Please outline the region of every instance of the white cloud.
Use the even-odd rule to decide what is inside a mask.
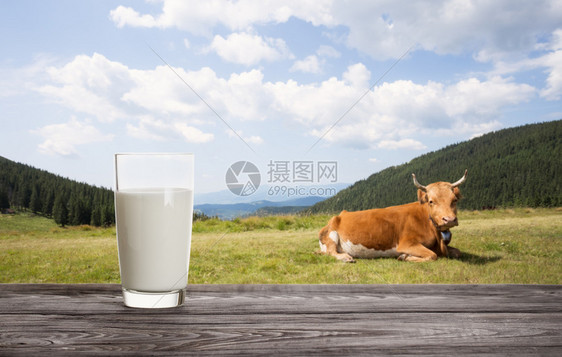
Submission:
[[[129,123],[126,124],[127,134],[138,139],[156,141],[165,141],[171,139],[180,139],[189,143],[206,143],[214,140],[214,133],[206,133],[196,127],[189,125],[185,122],[179,119],[159,120],[153,118],[149,116],[146,116],[141,118],[137,124]]]
[[[121,28],[127,25],[134,27],[154,27],[159,25],[153,16],[147,14],[141,15],[136,11],[129,7],[122,6],[118,6],[117,8],[111,11],[109,17],[114,22],[117,27]]]
[[[158,66],[152,70],[131,70],[130,75],[132,80],[132,84],[120,97],[121,101],[133,107],[141,108],[161,117],[167,117],[177,115],[183,115],[192,116],[200,114],[205,110],[199,98],[180,80],[177,77],[168,67],[164,66]],[[213,71],[208,68],[203,68],[197,72],[192,72],[188,73],[180,68],[174,68],[175,72],[189,83],[199,92],[205,92],[211,83],[216,80]]]
[[[546,87],[541,92],[541,96],[542,96],[549,100],[559,100],[562,96],[562,29],[558,29],[553,32],[551,41],[549,46],[552,51],[540,58],[536,60],[538,62],[549,69]]]
[[[146,126],[146,125],[141,124],[138,126],[136,126],[130,123],[126,124],[127,133],[132,137],[145,140],[163,141],[165,138],[154,133],[149,130]]]
[[[263,120],[267,115],[268,102],[263,87],[263,75],[261,71],[257,70],[232,74],[229,78],[220,78],[212,69],[205,67],[197,71],[186,71],[182,68],[177,67],[173,70],[182,78],[225,120]],[[162,118],[174,118],[180,116],[190,121],[192,125],[206,125],[220,121],[201,99],[196,95],[166,66],[160,66],[153,70],[135,70],[131,72],[135,84],[122,96],[122,100],[131,106],[142,108]]]
[[[117,62],[113,62],[95,53],[92,57],[79,56],[61,68],[50,68],[51,78],[50,82],[40,87],[39,92],[76,111],[95,115],[101,121],[118,118],[133,119],[139,117],[139,113],[148,113],[168,121],[179,116],[187,119],[192,124],[202,125],[210,121],[218,120],[204,102],[176,76],[175,72],[182,78],[214,109],[226,119],[231,118],[246,120],[264,120],[268,103],[263,97],[263,74],[258,70],[231,74],[230,78],[219,78],[211,68],[204,67],[196,71],[187,71],[179,67],[173,68],[174,72],[164,65],[145,70],[130,69]]]
[[[494,77],[484,82],[474,78],[460,81],[456,84],[451,86],[446,89],[445,94],[447,100],[444,107],[448,115],[454,117],[459,115],[467,117],[468,115],[476,117],[489,117],[497,114],[501,106],[520,103],[528,100],[531,96],[535,94],[535,89],[529,85],[525,84],[518,84],[510,80],[499,77]]]
[[[306,73],[315,73],[313,74],[319,73],[322,71],[321,67],[322,65],[317,56],[311,55],[301,60],[297,60],[290,69],[290,72],[294,72],[298,71]]]
[[[226,39],[219,35],[215,36],[207,51],[214,51],[225,61],[241,64],[248,66],[254,65],[262,61],[274,61],[285,58],[289,58],[292,56],[285,43],[282,39],[262,38],[261,36],[242,32],[244,33],[231,33]]]
[[[194,143],[205,143],[213,140],[215,136],[211,133],[205,133],[198,129],[194,127],[188,125],[184,123],[176,123],[174,126],[176,130],[180,133],[187,142]]]
[[[43,137],[44,141],[38,146],[39,152],[50,155],[73,156],[78,154],[76,147],[80,145],[110,141],[113,139],[114,135],[110,134],[103,134],[96,128],[87,121],[81,122],[73,117],[68,123],[56,124],[47,125],[32,132]]]
[[[225,120],[236,128],[237,121],[252,120],[278,122],[290,120],[307,134],[319,138],[335,124],[334,128],[323,138],[323,142],[359,148],[423,148],[420,136],[469,136],[498,128],[501,107],[526,102],[538,92],[530,85],[514,83],[513,79],[496,76],[483,80],[471,78],[448,84],[429,81],[423,85],[405,80],[383,83],[373,88],[358,102],[368,88],[371,74],[363,64],[359,63],[349,66],[339,78],[332,77],[320,82],[301,84],[293,80],[270,82],[264,81],[263,73],[258,69],[232,74],[227,78],[219,77],[212,69],[204,67],[197,71],[188,71],[176,66],[174,74],[166,65],[147,70],[131,69],[96,54],[91,57],[79,56],[65,66],[48,69],[52,76],[50,82],[40,87],[39,92],[78,112],[93,114],[100,120],[124,118],[128,135],[146,140],[182,139],[189,142],[206,143],[216,139],[211,130],[224,125],[207,106],[206,102]],[[264,140],[257,134],[243,138],[249,143],[260,144]],[[182,77],[205,101],[204,102],[178,79],[175,73]]]
[[[250,137],[245,137],[244,140],[245,141],[249,143],[258,145],[263,143],[263,139],[259,136],[248,136]]]
[[[310,55],[301,60],[296,60],[289,70],[291,72],[296,72],[311,73],[315,74],[322,73],[324,66],[326,62],[326,58],[338,58],[342,54],[332,47],[325,45],[321,45],[317,50],[315,55]]]
[[[55,59],[49,55],[42,54],[34,56],[34,60],[31,64],[16,68],[12,67],[0,66],[0,98],[13,96],[24,95],[29,91],[33,91],[36,86],[38,81],[42,80],[46,77],[45,68],[51,66]]]
[[[475,53],[482,60],[494,60],[532,51],[539,38],[545,33],[550,33],[562,23],[562,12],[556,0],[535,2],[501,0],[486,2],[448,0],[434,1],[427,0],[405,3],[401,1],[375,2],[357,2],[351,3],[335,1],[331,10],[334,22],[349,27],[347,44],[378,59],[397,58],[414,43],[418,48],[443,54]]]
[[[110,12],[110,19],[119,27],[127,26],[138,27],[155,27],[164,28],[175,27],[199,35],[210,35],[212,28],[220,24],[234,31],[244,30],[256,24],[283,23],[293,16],[316,25],[332,23],[332,15],[330,11],[331,0],[304,1],[298,0],[281,1],[245,0],[235,2],[224,0],[209,0],[205,1],[191,0],[164,0],[161,13],[155,16],[147,14],[142,15],[133,9],[128,7],[120,6]]]
[[[360,88],[369,88],[369,82],[371,75],[370,71],[362,63],[358,63],[348,67],[347,71],[343,73],[342,79],[353,87]]]
[[[542,51],[539,56],[532,58],[516,59],[504,59],[499,61],[494,64],[494,69],[487,74],[490,76],[501,76],[525,72],[539,68],[544,68],[547,75],[545,86],[540,92],[540,95],[547,100],[559,100],[562,96],[562,29],[557,29],[551,35],[549,42],[537,45],[537,49]]]
[[[341,53],[331,46],[326,45],[322,45],[317,49],[316,54],[321,57],[339,58],[341,55]]]
[[[101,122],[113,121],[117,119],[127,120],[126,128],[128,135],[147,140],[161,140],[172,137],[178,137],[189,142],[203,143],[213,140],[213,134],[207,133],[193,126],[206,124],[201,118],[211,117],[209,109],[165,66],[160,66],[153,70],[139,70],[131,69],[118,62],[111,61],[96,52],[93,56],[80,55],[62,67],[47,67],[49,78],[44,84],[37,86],[37,92],[74,111],[95,116]],[[203,93],[213,89],[224,80],[218,79],[213,71],[207,68],[188,73],[178,68],[178,73],[191,82]],[[68,141],[63,140],[58,142],[48,141],[42,145],[42,152],[72,153],[75,145],[67,145]],[[176,118],[187,117],[190,125],[181,122]],[[151,119],[158,116],[159,120]]]
[[[282,23],[293,17],[309,22],[315,26],[323,25],[329,28],[340,25],[348,28],[348,34],[345,40],[348,46],[379,59],[397,58],[414,43],[417,48],[444,54],[473,53],[477,59],[488,61],[511,57],[515,54],[528,53],[534,49],[538,40],[543,34],[552,32],[562,24],[562,7],[558,0],[526,1],[500,0],[484,2],[458,0],[389,1],[360,1],[350,2],[326,0],[320,1],[308,1],[294,0],[281,2],[257,0],[245,0],[234,2],[223,0],[198,1],[164,0],[161,13],[156,15],[140,14],[132,8],[120,6],[110,12],[110,17],[116,26],[153,27],[167,28],[174,27],[199,35],[210,35],[214,27],[222,25],[233,31],[247,30],[255,25]]]
[[[424,144],[416,140],[412,139],[402,139],[400,140],[383,140],[379,142],[378,147],[385,149],[405,149],[422,150],[428,148]]]
[[[165,28],[174,27],[196,34],[210,36],[216,27],[221,26],[246,35],[236,33],[224,38],[218,35],[213,41],[212,49],[226,60],[251,65],[270,58],[278,58],[283,52],[280,48],[255,34],[251,35],[259,25],[287,22],[292,16],[317,26],[324,26],[328,32],[337,27],[346,28],[342,41],[348,46],[379,60],[398,58],[412,45],[412,50],[426,50],[441,55],[454,54],[472,55],[475,60],[482,62],[492,62],[496,67],[495,74],[538,68],[546,68],[547,80],[539,95],[548,100],[559,100],[562,96],[561,34],[562,4],[559,0],[519,1],[505,0],[487,1],[441,0],[424,0],[415,2],[393,1],[362,1],[348,2],[327,0],[321,1],[301,1],[295,0],[282,2],[253,0],[231,2],[226,0],[194,1],[164,0],[161,13],[153,15],[139,13],[134,9],[120,6],[110,12],[110,17],[118,27],[128,26]],[[331,46],[323,45],[312,55],[295,62],[291,70],[309,73],[321,73],[326,58],[336,58],[340,53]],[[244,39],[257,46],[235,46]],[[544,38],[552,33],[552,40],[545,45]],[[537,51],[543,53],[536,57]]]
[[[369,148],[385,147],[389,148],[404,147],[420,149],[425,146],[419,142],[412,141],[412,136],[463,135],[469,136],[475,133],[498,128],[497,120],[502,107],[528,101],[537,91],[529,85],[515,83],[510,79],[495,77],[485,81],[472,78],[448,85],[435,82],[420,84],[404,80],[381,84],[375,87],[354,107],[349,109],[364,93],[370,74],[363,65],[357,64],[349,67],[340,80],[333,78],[314,84],[299,84],[293,81],[268,85],[273,93],[274,107],[309,128],[309,134],[320,137],[330,130],[323,140],[329,143],[338,143],[358,148]],[[329,129],[336,123],[335,129]]]
[[[94,52],[93,56],[79,55],[72,61],[60,68],[54,67],[47,68],[47,73],[51,79],[50,83],[36,88],[39,92],[61,104],[74,110],[95,116],[101,121],[110,121],[128,116],[121,106],[120,98],[132,84],[129,68],[121,63],[110,61],[101,55]]]
[[[562,99],[562,49],[544,58],[546,65],[550,67],[550,68],[546,82],[546,87],[540,91],[540,95],[546,99],[554,101]]]
[[[166,123],[160,120],[155,120],[149,116],[141,117],[137,125],[131,123],[127,123],[126,126],[127,132],[129,136],[140,139],[144,140],[165,141],[165,132],[169,129]]]
[[[264,143],[263,139],[258,135],[245,136],[241,130],[237,130],[236,133],[235,133],[228,129],[227,134],[227,135],[232,138],[242,138],[243,141],[249,144],[254,144],[259,145]]]
[[[562,112],[552,112],[547,114],[546,113],[545,118],[548,120],[557,120],[562,119]]]

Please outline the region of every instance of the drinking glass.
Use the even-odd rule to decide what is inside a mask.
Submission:
[[[194,172],[194,155],[185,153],[124,153],[115,155],[115,172],[116,176],[115,199],[116,225],[119,261],[124,303],[128,307],[149,308],[163,308],[179,306],[184,302],[188,275],[192,227]]]

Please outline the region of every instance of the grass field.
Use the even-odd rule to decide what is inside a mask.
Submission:
[[[460,226],[454,228],[452,245],[460,249],[464,255],[458,260],[440,259],[436,262],[420,263],[408,263],[389,258],[369,260],[358,260],[356,264],[343,264],[331,257],[315,254],[318,249],[317,231],[328,221],[329,216],[288,216],[238,219],[233,221],[211,220],[194,224],[192,244],[189,283],[230,283],[239,284],[276,283],[337,284],[374,283],[378,284],[397,283],[463,283],[486,284],[491,283],[562,284],[562,209],[511,209],[488,211],[463,211],[459,213]],[[0,215],[0,283],[120,283],[115,232],[115,228],[96,228],[88,226],[60,228],[51,220],[26,214]]]

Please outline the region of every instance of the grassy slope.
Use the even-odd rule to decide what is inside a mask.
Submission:
[[[478,212],[464,211],[460,213],[460,226],[454,229],[452,245],[459,248],[465,255],[459,260],[440,259],[436,262],[416,264],[400,262],[393,259],[360,260],[355,264],[343,264],[330,257],[314,254],[318,250],[317,231],[327,220],[327,216],[299,217],[295,216],[251,218],[227,222],[217,221],[197,222],[194,228],[189,283],[445,283],[537,283],[562,284],[562,209],[519,209]],[[87,226],[60,228],[47,219],[26,215],[0,216],[0,283],[48,282],[59,283],[119,283],[119,272],[114,228],[94,228]]]

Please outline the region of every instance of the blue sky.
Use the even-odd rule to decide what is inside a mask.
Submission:
[[[193,152],[196,156],[196,189],[199,193],[226,190],[225,175],[229,166],[238,161],[252,161],[259,169],[265,182],[270,161],[335,161],[338,165],[338,183],[353,183],[389,166],[404,163],[424,153],[498,129],[562,118],[562,1],[221,1],[0,1],[0,37],[3,49],[0,54],[0,155],[77,180],[112,188],[114,152]]]

